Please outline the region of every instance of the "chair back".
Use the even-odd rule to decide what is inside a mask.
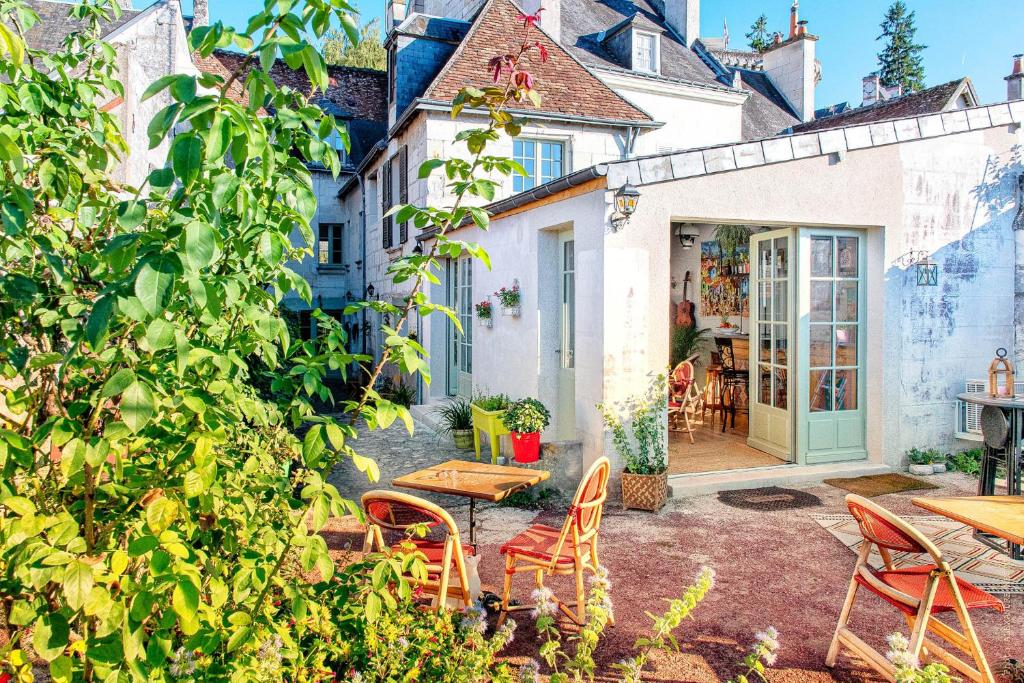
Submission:
[[[673,397],[682,397],[686,396],[695,379],[695,369],[693,363],[688,360],[685,360],[676,365],[672,371],[670,377],[670,392]]]
[[[730,371],[736,369],[735,364],[735,360],[732,339],[725,337],[716,337],[715,341],[720,358],[720,362],[724,370]]]
[[[404,493],[384,490],[373,490],[362,495],[361,502],[368,523],[393,531],[404,532],[415,526],[422,524],[431,529],[442,526],[444,531],[457,538],[459,534],[457,525],[445,510],[427,500]]]
[[[883,550],[931,555],[936,564],[941,565],[944,561],[941,551],[923,534],[897,516],[866,498],[849,493],[846,497],[847,505],[852,515],[858,523],[862,535],[866,541],[876,545]]]

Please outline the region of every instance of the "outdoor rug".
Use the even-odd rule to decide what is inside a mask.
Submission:
[[[1012,595],[1024,595],[1024,562],[1017,562],[973,539],[973,530],[952,520],[933,516],[910,516],[902,517],[935,543],[946,557],[957,576],[993,594]],[[810,514],[811,518],[850,549],[855,556],[859,553],[862,539],[857,523],[850,514]],[[898,567],[921,565],[930,561],[922,556],[909,553],[893,553],[893,562]],[[869,556],[869,562],[873,567],[880,568],[884,565],[876,550]],[[854,563],[851,558],[850,567],[851,575]]]
[[[825,479],[823,483],[866,497],[872,497],[914,490],[936,489],[940,487],[915,478],[900,474],[891,473],[889,474],[875,475],[851,478]]]
[[[766,487],[754,489],[722,491],[718,495],[719,501],[731,507],[742,509],[761,511],[776,511],[820,506],[822,502],[818,497],[804,491],[777,487]]]

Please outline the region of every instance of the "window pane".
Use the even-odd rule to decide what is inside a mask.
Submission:
[[[832,322],[833,287],[833,281],[811,281],[810,286],[810,318],[811,322]]]
[[[776,271],[776,277],[784,278],[788,277],[788,238],[775,238],[774,244],[776,259],[775,263]]]
[[[771,370],[771,366],[767,364],[761,364],[758,371],[759,379],[759,402],[764,405],[772,405]]]
[[[858,330],[857,326],[847,325],[838,325],[836,329],[835,366],[840,367],[856,366],[858,363]]]
[[[774,320],[777,322],[786,322],[788,318],[788,310],[787,281],[775,281],[773,294],[774,306]]]
[[[331,264],[342,264],[342,240],[343,234],[341,225],[335,225],[333,228],[331,254]]]
[[[811,277],[831,277],[834,275],[833,266],[833,242],[831,237],[813,237],[811,240]]]
[[[810,325],[809,340],[809,363],[810,367],[825,368],[832,366],[832,333],[833,329],[832,325]]]
[[[823,412],[832,410],[831,370],[810,370],[810,412]]]
[[[858,277],[859,271],[859,263],[858,243],[859,241],[857,237],[837,237],[838,259],[838,273],[839,277],[849,277],[854,278]]]
[[[847,370],[837,370],[835,374],[836,378],[835,399],[835,410],[840,411],[857,410],[857,371],[852,369]]]
[[[759,306],[758,317],[760,321],[772,321],[772,283],[770,281],[760,283],[759,288]]]
[[[858,319],[859,302],[858,297],[858,281],[837,281],[836,286],[836,320],[840,322],[856,322]]]
[[[759,243],[758,250],[759,250],[758,261],[760,265],[759,277],[763,279],[772,277],[773,262],[772,255],[772,245],[770,240],[766,240]]]
[[[758,361],[771,361],[772,357],[772,349],[771,328],[771,324],[758,324],[759,333],[758,348],[759,348]]]
[[[784,410],[788,409],[788,376],[787,369],[776,367],[774,371],[774,407]]]
[[[787,325],[775,325],[775,338],[774,342],[775,352],[773,362],[777,365],[785,366],[787,362],[788,342]]]

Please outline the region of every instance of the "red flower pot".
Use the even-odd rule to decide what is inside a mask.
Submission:
[[[540,447],[540,432],[527,433],[511,432],[514,457],[515,461],[521,463],[530,463],[539,461]]]

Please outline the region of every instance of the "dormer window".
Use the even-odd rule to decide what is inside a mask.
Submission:
[[[659,73],[659,42],[657,34],[639,31],[633,31],[633,65],[633,70],[648,73]]]

